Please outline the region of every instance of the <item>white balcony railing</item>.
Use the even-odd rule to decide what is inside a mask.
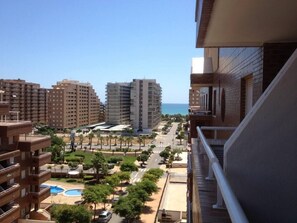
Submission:
[[[204,150],[209,160],[209,167],[207,180],[213,178],[213,174],[215,176],[217,184],[217,203],[212,208],[220,208],[224,207],[223,202],[224,201],[230,217],[233,223],[248,223],[248,220],[237,199],[229,183],[219,162],[219,161],[209,145],[201,129],[204,129],[216,131],[220,130],[220,131],[224,130],[231,131],[235,129],[232,127],[197,127],[198,138],[196,141],[194,140],[195,147],[198,148],[198,151]],[[216,137],[216,132],[215,135]]]

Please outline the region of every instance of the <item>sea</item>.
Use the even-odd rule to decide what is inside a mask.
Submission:
[[[162,103],[162,114],[167,114],[172,115],[176,114],[187,115],[188,113],[188,109],[189,105],[188,104],[172,103]]]

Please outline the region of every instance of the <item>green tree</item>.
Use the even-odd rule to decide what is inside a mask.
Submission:
[[[180,131],[176,138],[177,139],[181,140],[180,141],[180,146],[182,144],[182,140],[186,139],[185,138],[185,134],[184,131]]]
[[[142,207],[143,207],[143,203],[138,199],[134,197],[131,197],[133,198],[126,196],[128,197],[123,197],[115,204],[114,211],[117,215],[118,214],[126,219],[128,223],[130,223],[134,221],[134,219],[138,218],[141,213]]]
[[[149,169],[146,173],[151,174],[157,176],[157,178],[161,178],[163,176],[164,172],[165,171],[159,168],[153,168]]]
[[[115,191],[115,189],[120,183],[120,179],[118,175],[114,174],[115,175],[108,176],[105,178],[105,182],[109,185],[110,185],[113,191],[113,195]]]
[[[127,187],[127,191],[129,192],[129,197],[134,197],[140,200],[144,203],[149,200],[149,196],[150,197],[148,193],[142,188],[138,186],[134,185]]]
[[[165,163],[168,158],[169,158],[170,154],[169,150],[166,149],[164,150],[163,151],[159,153],[160,157],[162,157],[164,162]]]
[[[105,174],[107,171],[107,162],[102,152],[96,152],[91,160],[92,165],[95,170],[96,176],[96,180],[98,183],[99,179],[99,175],[100,171]]]
[[[121,190],[122,188],[123,181],[129,182],[131,177],[130,172],[124,172],[122,171],[115,174],[119,177],[119,178],[121,182]]]
[[[138,170],[137,165],[136,167],[135,163],[131,162],[123,162],[120,167],[121,172],[122,171],[126,171],[129,172],[136,171]]]
[[[137,161],[142,162],[141,165],[142,167],[144,164],[148,159],[150,157],[146,154],[143,153],[141,154],[137,157]]]
[[[56,220],[57,223],[74,223],[72,222],[79,223],[90,223],[91,221],[91,213],[83,206],[77,206],[62,204],[64,205],[54,205],[51,209],[51,213],[52,217]]]
[[[151,194],[158,191],[158,187],[157,186],[155,182],[154,184],[154,182],[147,179],[145,179],[140,182],[136,183],[136,186],[138,186],[144,190],[150,195],[153,195]]]
[[[148,180],[152,181],[156,183],[158,180],[157,176],[153,175],[154,174],[145,173],[142,178],[142,180]]]
[[[94,204],[94,219],[95,217],[96,211],[96,207],[97,203],[104,203],[104,207],[105,209],[105,204],[107,200],[107,197],[111,194],[112,190],[111,186],[99,184],[100,185],[90,186],[85,189],[84,190],[83,195],[82,195],[84,200],[88,203],[90,203]]]

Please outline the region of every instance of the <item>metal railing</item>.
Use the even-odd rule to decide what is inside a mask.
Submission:
[[[208,157],[209,161],[209,174],[208,179],[211,179],[214,173],[216,179],[217,185],[217,203],[212,207],[217,208],[223,208],[223,199],[227,209],[232,222],[237,223],[248,223],[248,220],[237,199],[235,195],[232,190],[230,185],[219,162],[219,161],[209,145],[201,129],[218,131],[219,130],[234,130],[234,127],[197,127],[198,139],[198,148],[200,144],[200,141],[202,145],[204,150]]]

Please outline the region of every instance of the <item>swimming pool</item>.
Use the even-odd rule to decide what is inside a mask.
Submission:
[[[68,189],[70,190],[66,190],[64,193],[65,196],[81,196],[83,191],[83,189]]]
[[[63,192],[64,190],[64,189],[58,186],[48,185],[42,184],[41,187],[50,187],[50,193],[54,195],[56,195]]]

